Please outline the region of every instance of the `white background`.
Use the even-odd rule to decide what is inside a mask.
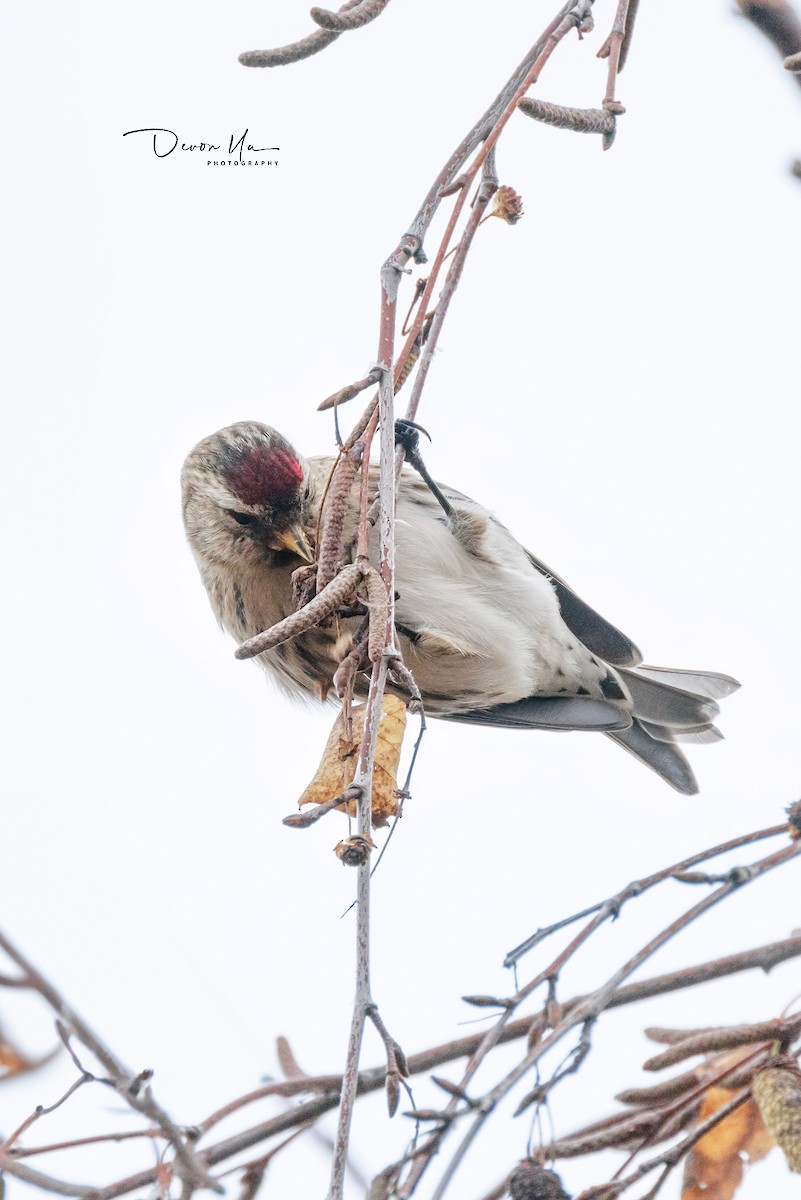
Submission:
[[[216,628],[183,538],[178,499],[179,465],[197,439],[238,418],[274,423],[306,454],[332,448],[333,424],[316,403],[367,369],[377,354],[378,274],[442,163],[550,19],[554,5],[513,0],[484,8],[396,0],[379,21],[306,62],[277,71],[247,71],[235,61],[242,50],[284,43],[311,30],[303,3],[84,3],[11,5],[5,14],[3,164],[10,201],[4,221],[4,714],[1,923],[132,1067],[155,1067],[155,1091],[180,1122],[191,1123],[277,1069],[273,1038],[283,1032],[309,1072],[341,1069],[352,995],[353,916],[341,920],[356,879],[330,853],[345,825],[335,814],[305,834],[282,827],[320,756],[332,714],[286,704]],[[432,473],[480,499],[660,664],[727,670],[744,683],[721,717],[728,741],[692,752],[702,794],[685,800],[602,737],[509,733],[431,724],[403,821],[374,882],[374,990],[387,1024],[408,1052],[467,1031],[464,992],[510,992],[503,953],[530,932],[702,847],[781,820],[783,807],[798,796],[797,253],[801,187],[786,168],[800,148],[798,89],[771,48],[724,3],[643,4],[620,95],[627,108],[614,149],[516,117],[499,146],[500,177],[524,195],[526,218],[514,229],[492,220],[481,230],[443,336],[419,417],[435,437],[427,456]],[[801,988],[797,963],[764,977],[746,976],[604,1018],[589,1063],[552,1101],[557,1134],[610,1111],[613,1092],[642,1080],[646,1024],[705,1025],[776,1016]],[[748,888],[651,961],[646,975],[787,936],[799,924],[798,871],[791,867]],[[701,894],[673,883],[661,897],[636,904],[564,974],[561,996],[598,984],[627,954]],[[599,103],[606,69],[594,57],[614,13],[609,1],[596,4],[597,33],[557,50],[537,94],[573,106]],[[145,136],[121,137],[138,126],[168,126],[186,143],[239,137],[281,149],[272,168],[209,168],[199,152],[156,159]],[[500,1113],[448,1194],[476,1200],[525,1152],[529,1123]],[[357,1118],[353,1159],[368,1177],[402,1151],[411,1123],[387,1123],[380,1097]],[[36,1103],[52,1103],[75,1075],[63,1054],[57,1065],[0,1088],[0,1128],[7,1134]],[[275,1164],[266,1195],[324,1196],[328,1152],[308,1138]],[[152,1161],[146,1146],[32,1160],[65,1178],[102,1183]],[[28,1144],[101,1129],[111,1097],[89,1089],[28,1135]],[[48,1013],[28,996],[0,994],[0,1019],[32,1054],[53,1045]],[[777,1151],[747,1179],[740,1196],[791,1197],[798,1189]],[[606,1178],[621,1159],[560,1167],[570,1192]],[[417,1082],[416,1102],[431,1105],[440,1094]],[[9,1179],[11,1200],[30,1191]],[[381,1061],[372,1035],[365,1060]]]

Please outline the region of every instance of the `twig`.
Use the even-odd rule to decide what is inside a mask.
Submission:
[[[389,662],[396,657],[394,623],[395,567],[394,560],[395,458],[393,386],[392,364],[400,277],[406,259],[404,248],[398,248],[386,261],[381,273],[381,313],[379,327],[378,362],[383,368],[379,391],[380,466],[379,471],[379,525],[380,573],[386,593],[382,629],[375,630],[382,635],[383,656],[375,657],[375,634],[371,628],[371,652],[373,667],[366,708],[364,730],[354,785],[362,789],[358,805],[358,836],[369,839],[372,825],[372,782],[377,734]],[[345,1069],[343,1076],[339,1116],[328,1196],[330,1200],[342,1200],[351,1121],[358,1084],[358,1067],[365,1020],[376,1008],[370,989],[370,858],[365,858],[357,870],[356,988]],[[360,527],[366,518],[367,496],[362,490]]]
[[[239,1097],[205,1119],[199,1127],[201,1136],[221,1121],[250,1104],[272,1096],[294,1096],[314,1091],[320,1094],[290,1110],[197,1152],[209,1166],[217,1165],[271,1137],[314,1121],[338,1105],[342,1075],[329,1075],[272,1082],[244,1096]],[[801,955],[801,935],[788,939],[620,987],[609,1000],[608,1008],[619,1007],[750,969],[770,970],[779,963]],[[410,1076],[418,1075],[450,1062],[475,1054],[484,1040],[484,1033],[462,1037],[409,1056],[407,1063]],[[67,1195],[91,1196],[92,1200],[110,1200],[153,1184],[156,1170],[150,1168],[99,1190],[53,1181],[56,1186],[44,1189]],[[503,1044],[528,1037],[532,1030],[531,1017],[510,1021],[498,1034],[497,1043]],[[361,1071],[358,1078],[358,1094],[363,1095],[385,1087],[386,1066]],[[23,1165],[10,1158],[6,1170],[22,1178]],[[563,1012],[568,1013],[587,996],[578,996],[564,1003]],[[143,1130],[143,1136],[157,1136],[158,1130]],[[623,1113],[621,1121],[630,1115]]]
[[[390,1117],[394,1116],[397,1109],[400,1093],[400,1079],[409,1076],[409,1070],[405,1055],[400,1046],[391,1036],[379,1014],[377,1007],[373,1005],[368,1010],[367,1014],[382,1040],[384,1044],[387,1057],[386,1080],[387,1102]]]
[[[531,1048],[520,1063],[483,1097],[482,1104],[459,1145],[432,1200],[438,1200],[475,1137],[494,1108],[533,1066],[576,1025],[596,1016],[608,1006],[619,985],[671,938],[709,909],[721,902],[733,891],[794,858],[801,852],[801,843],[795,843],[753,864],[746,879],[727,882],[688,910],[652,939],[616,971],[607,982],[580,1002],[566,1009],[560,1023]],[[499,1018],[495,1026],[485,1034],[483,1042],[471,1057],[460,1082],[465,1089],[488,1053],[498,1041],[500,1031],[510,1018],[511,1006]],[[446,1133],[441,1129],[431,1134],[414,1163],[408,1180],[398,1191],[399,1197],[409,1197]],[[597,916],[563,953],[529,984],[519,990],[515,1002],[528,995],[535,985],[553,977],[572,953],[601,922]],[[766,830],[751,836],[752,840],[757,836],[766,836]],[[658,872],[658,877],[665,877],[669,872]]]
[[[450,241],[468,195],[470,185],[483,165],[484,159],[496,142],[518,102],[536,79],[555,46],[570,29],[576,27],[578,17],[568,15],[590,7],[581,0],[567,0],[505,84],[499,94],[454,150],[432,184],[396,251],[421,263],[427,262],[423,242],[442,200],[453,193],[455,180],[459,179],[459,194],[436,255],[417,309],[416,315],[395,366],[397,388],[409,356],[421,335],[431,307],[440,269],[448,252]],[[472,164],[468,173],[460,178],[459,173],[470,156],[484,142],[483,148]],[[410,402],[406,413],[407,419],[414,419],[419,401],[419,391]],[[361,420],[369,419],[373,405]],[[398,472],[403,452],[399,451]]]
[[[703,1137],[744,1103],[749,1098],[749,1089],[745,1088],[735,1094],[733,1098],[719,1108],[708,1118],[695,1127],[687,1137],[659,1155],[643,1163],[629,1175],[614,1182],[585,1190],[576,1200],[612,1200],[648,1174],[662,1165],[668,1168],[658,1185],[660,1187],[669,1173]]]
[[[51,1176],[24,1164],[9,1160],[3,1164],[3,1172],[42,1191],[63,1196],[85,1198],[85,1200],[95,1200],[97,1189],[89,1185],[74,1184]]]
[[[695,1119],[702,1098],[710,1088],[725,1085],[726,1090],[731,1091],[749,1084],[769,1055],[769,1047],[762,1046],[739,1061],[718,1066],[716,1070],[690,1072],[682,1078],[687,1082],[681,1090],[649,1105],[647,1110],[619,1113],[595,1122],[548,1145],[543,1152],[550,1158],[559,1159],[595,1153],[602,1149],[631,1147],[634,1141],[640,1142],[630,1155],[629,1162],[647,1146],[672,1137]],[[621,1176],[628,1162],[618,1172]]]
[[[363,391],[379,382],[381,374],[380,369],[374,368],[365,377],[351,384],[345,386],[329,396],[318,405],[318,411],[325,411],[338,406],[354,398]]]
[[[0,1145],[0,1167],[6,1161],[14,1144],[24,1132],[43,1116],[50,1114],[60,1108],[82,1085],[95,1080],[91,1074],[84,1072],[78,1079],[74,1081],[62,1096],[51,1105],[47,1106],[38,1105],[34,1111],[26,1118],[20,1124]]]
[[[787,1019],[778,1019],[726,1028],[710,1029],[685,1038],[661,1054],[648,1059],[643,1065],[645,1070],[654,1071],[673,1065],[700,1054],[765,1041],[778,1041],[783,1045],[789,1045],[801,1031],[801,1015]]]
[[[608,69],[606,93],[602,105],[611,112],[619,113],[625,111],[616,99],[616,84],[617,76],[622,67],[624,39],[627,53],[631,35],[627,34],[628,14],[631,0],[619,0],[611,32],[598,53],[598,58],[608,58]]]
[[[222,1189],[209,1175],[204,1165],[181,1131],[154,1098],[149,1084],[137,1091],[138,1077],[121,1062],[83,1019],[73,1011],[58,991],[8,939],[4,934],[0,933],[0,948],[21,969],[33,988],[44,998],[60,1019],[98,1060],[109,1075],[114,1087],[131,1107],[149,1118],[159,1126],[174,1150],[180,1175],[198,1185],[218,1192]]]
[[[0,973],[0,987],[17,988],[28,988],[31,986],[29,981],[24,976],[20,977],[12,976]]]
[[[589,924],[567,950],[575,948],[580,940],[584,940],[603,919],[617,919],[625,903],[667,879],[674,878],[694,865],[775,836],[787,835],[789,826],[785,823],[734,838],[688,857],[683,860],[628,885],[615,895],[576,914],[538,931],[507,954],[504,960],[504,966],[511,966],[553,932],[587,915],[598,914],[595,920]],[[554,965],[560,967],[562,962]]]
[[[310,827],[329,812],[341,805],[346,806],[360,798],[361,790],[352,783],[338,795],[304,812],[291,814],[282,820],[282,824],[292,828],[304,829]]]
[[[356,989],[339,1104],[339,1116],[328,1196],[330,1200],[342,1200],[351,1122],[358,1084],[358,1069],[364,1026],[368,1008],[373,1004],[370,987],[370,872],[368,859],[358,868],[357,889],[357,948]],[[365,735],[359,755],[359,766],[353,782],[361,791],[358,807],[358,832],[361,837],[370,837],[372,814],[372,781],[375,745],[380,714],[380,702],[386,678],[386,661],[374,664],[365,720]]]
[[[261,1157],[234,1169],[238,1171],[242,1169],[241,1188],[238,1200],[254,1200],[260,1188],[269,1165],[275,1156],[295,1139],[310,1128],[308,1124],[300,1127]]]
[[[162,1131],[156,1128],[150,1128],[132,1131],[114,1132],[89,1136],[53,1143],[30,1147],[15,1147],[9,1152],[12,1160],[17,1161],[43,1154],[81,1147],[87,1145],[147,1138],[152,1140],[163,1136]]]

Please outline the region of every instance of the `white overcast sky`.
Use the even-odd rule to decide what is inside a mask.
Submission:
[[[237,53],[302,37],[312,26],[300,0],[9,4],[3,17],[4,357],[3,817],[0,922],[134,1068],[155,1067],[155,1091],[180,1122],[191,1123],[276,1070],[274,1035],[287,1034],[307,1071],[337,1071],[343,1060],[352,992],[353,918],[340,919],[356,880],[330,853],[345,824],[336,814],[305,834],[283,828],[324,744],[332,714],[285,703],[216,627],[182,533],[177,482],[183,456],[200,437],[238,418],[267,420],[309,454],[332,448],[333,424],[316,403],[366,370],[377,355],[378,272],[450,151],[552,17],[554,0],[512,0],[489,6],[395,0],[380,20],[309,61],[278,71],[245,71]],[[720,719],[727,741],[691,752],[702,793],[685,800],[602,737],[509,733],[431,723],[403,821],[374,883],[374,987],[385,1021],[409,1053],[465,1031],[464,992],[510,992],[502,955],[527,934],[694,850],[778,821],[798,793],[798,253],[801,186],[787,171],[801,147],[801,96],[776,55],[724,0],[643,3],[620,94],[627,108],[614,149],[516,117],[499,146],[499,175],[522,194],[527,215],[514,230],[495,220],[482,229],[446,326],[421,408],[432,473],[480,499],[660,665],[721,669],[743,680]],[[552,1103],[557,1133],[609,1111],[612,1093],[639,1080],[646,1024],[704,1025],[775,1016],[801,989],[801,968],[791,963],[766,978],[743,977],[601,1021],[593,1057]],[[744,891],[651,962],[648,975],[787,936],[800,924],[798,870],[788,869]],[[678,887],[632,910],[564,974],[563,996],[595,984],[698,894]],[[606,70],[595,58],[615,6],[598,0],[596,34],[557,50],[537,94],[570,105],[598,104]],[[453,1186],[453,1200],[477,1200],[525,1151],[528,1125],[502,1113]],[[183,142],[247,140],[280,149],[271,168],[210,168],[200,152],[155,158],[146,138],[121,135],[146,125],[172,128]],[[0,1129],[6,1133],[37,1103],[51,1103],[75,1073],[67,1061],[0,1089]],[[354,1159],[368,1175],[402,1150],[409,1123],[387,1124],[380,1099],[356,1119]],[[310,1139],[276,1168],[267,1195],[324,1195],[327,1153]],[[144,1151],[119,1148],[39,1162],[67,1178],[101,1182],[137,1168]],[[30,998],[0,994],[0,1019],[33,1054],[53,1043],[47,1014]],[[110,1097],[86,1091],[28,1140],[90,1133],[104,1123]],[[776,1153],[745,1182],[741,1198],[792,1196],[797,1188]],[[561,1169],[572,1193],[612,1172],[614,1160]],[[10,1200],[32,1193],[9,1180]],[[418,1104],[439,1096],[418,1083]]]

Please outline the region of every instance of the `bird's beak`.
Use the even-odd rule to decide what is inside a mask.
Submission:
[[[283,531],[274,530],[272,536],[268,544],[270,548],[277,550],[288,550],[308,562],[313,562],[314,556],[304,531],[300,525],[294,525]]]

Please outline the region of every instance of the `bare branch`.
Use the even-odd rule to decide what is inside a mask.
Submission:
[[[99,1061],[107,1072],[115,1089],[132,1108],[148,1117],[158,1125],[173,1148],[181,1176],[219,1193],[220,1185],[210,1178],[205,1167],[184,1135],[154,1098],[149,1084],[142,1088],[137,1088],[138,1077],[125,1066],[83,1019],[72,1009],[50,981],[46,979],[8,939],[4,934],[0,933],[0,948],[24,973],[33,988],[45,999],[61,1021]]]
[[[685,1038],[661,1054],[651,1058],[643,1064],[645,1070],[654,1071],[676,1064],[696,1055],[764,1041],[777,1041],[786,1046],[801,1032],[801,1016],[787,1019],[778,1019],[733,1027],[707,1030]]]

